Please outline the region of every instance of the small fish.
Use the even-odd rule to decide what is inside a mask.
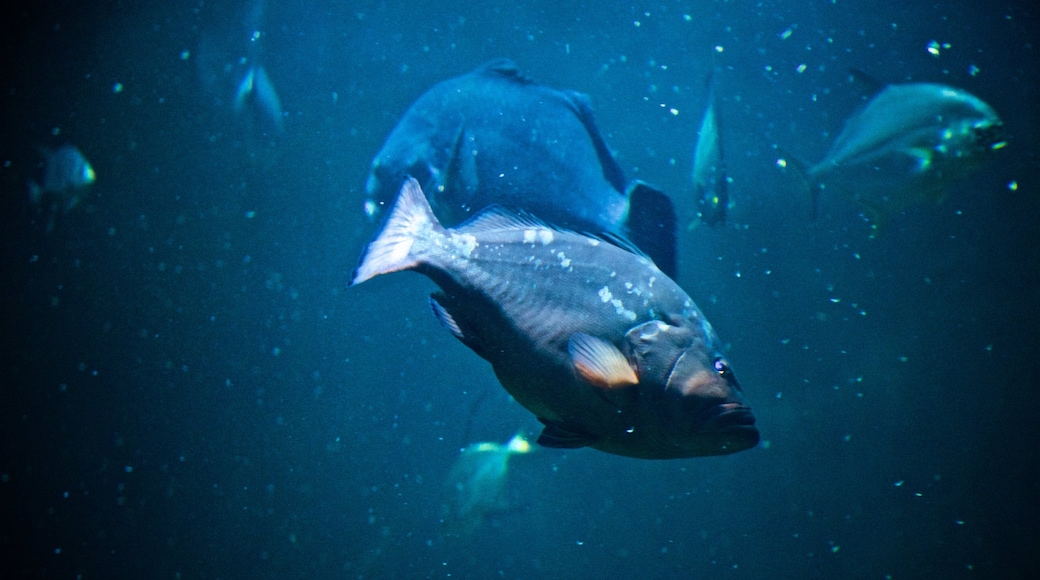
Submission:
[[[431,278],[441,289],[430,298],[435,316],[456,338],[490,363],[503,387],[546,426],[537,441],[544,446],[562,448],[592,447],[609,453],[640,458],[674,458],[729,454],[755,446],[760,438],[750,409],[743,404],[741,390],[713,329],[691,298],[644,255],[606,240],[550,227],[530,216],[517,214],[494,205],[454,229],[441,226],[416,179],[408,178],[381,229],[365,250],[351,285],[394,271],[415,270]]]
[[[44,158],[42,178],[39,182],[30,180],[28,186],[30,200],[47,218],[46,232],[51,233],[57,214],[66,214],[80,204],[92,184],[96,181],[96,173],[92,166],[77,147],[67,144],[53,150],[39,149]]]
[[[530,453],[531,445],[521,434],[517,434],[504,445],[492,442],[475,443],[464,448],[452,468],[446,481],[445,500],[442,506],[442,516],[446,535],[466,537],[478,530],[489,515],[507,510],[511,507],[506,491],[509,458],[514,455]]]
[[[715,72],[708,77],[708,101],[700,127],[693,157],[692,179],[694,184],[700,221],[710,226],[721,225],[725,223],[729,203],[728,182],[719,125],[716,111]]]
[[[884,86],[855,114],[847,120],[843,129],[824,158],[811,167],[794,158],[789,158],[813,195],[813,213],[815,217],[819,193],[836,189],[859,204],[875,228],[893,214],[921,201],[941,201],[950,185],[962,179],[976,169],[996,151],[1006,146],[1003,123],[991,106],[964,90],[933,83],[909,83]],[[853,71],[853,77],[868,82],[873,82],[857,71]]]
[[[429,194],[431,203],[446,225],[456,225],[488,205],[497,204],[524,210],[559,226],[581,231],[608,232],[630,239],[668,273],[675,274],[676,251],[675,214],[672,202],[664,193],[638,181],[628,184],[594,122],[589,96],[576,91],[560,90],[538,84],[524,77],[511,60],[494,60],[467,74],[438,83],[416,100],[397,124],[374,159],[366,186],[365,212],[375,219],[383,206],[392,202],[405,175],[415,177]]]

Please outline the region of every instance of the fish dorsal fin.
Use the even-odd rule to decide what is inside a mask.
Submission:
[[[591,385],[604,389],[612,389],[621,388],[637,384],[639,379],[625,355],[613,344],[593,336],[582,333],[574,333],[568,341],[568,350],[576,374]]]
[[[847,70],[852,80],[860,89],[865,100],[869,100],[885,89],[886,84],[876,79],[860,69],[851,68]]]
[[[595,239],[599,239],[619,248],[643,258],[653,261],[652,257],[642,250],[632,241],[618,234],[611,232],[602,232],[594,235],[585,233],[581,234]]]
[[[540,418],[538,419],[545,426],[537,441],[539,445],[551,448],[577,448],[589,446],[596,442],[597,438],[591,435],[569,425],[561,421],[553,421]]]
[[[522,74],[517,65],[513,60],[506,58],[499,58],[486,63],[478,69],[482,74],[494,75],[515,81],[522,84],[535,84],[532,80]]]
[[[631,241],[621,235],[610,232],[591,233],[587,232],[580,232],[560,227],[544,221],[531,213],[496,204],[485,207],[485,208],[456,228],[455,232],[470,233],[514,229],[546,229],[551,231],[578,235],[608,243],[621,249],[652,261],[651,257],[644,252]]]
[[[486,207],[455,229],[459,231],[473,232],[478,231],[484,232],[498,230],[524,228],[539,228],[550,229],[559,231],[559,229],[528,213],[496,204]]]

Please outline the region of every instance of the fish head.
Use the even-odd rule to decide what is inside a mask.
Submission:
[[[393,201],[404,179],[409,176],[415,178],[421,185],[425,191],[433,191],[428,187],[434,172],[429,157],[429,145],[425,143],[409,143],[407,147],[389,140],[384,147],[374,159],[366,183],[366,198],[364,207],[366,215],[371,219],[378,219],[383,209]]]
[[[946,157],[952,159],[967,159],[980,161],[986,159],[990,154],[1006,145],[1004,124],[993,108],[982,100],[964,91],[943,87],[941,92],[945,99],[939,111],[945,122],[941,124],[941,133],[937,150]]]
[[[717,347],[718,340],[707,321],[701,316],[688,323],[674,325],[657,320],[642,324],[630,330],[627,335],[642,390],[640,394],[660,422],[665,446],[680,450],[681,456],[720,455],[738,452],[755,446],[760,439],[750,407],[744,405],[741,388],[728,361]]]
[[[967,130],[969,137],[968,141],[973,145],[973,149],[981,154],[988,154],[989,152],[998,150],[1006,146],[1006,135],[1004,126],[1001,120],[995,117],[988,117],[973,122]]]
[[[464,219],[469,208],[464,207],[477,186],[477,179],[474,155],[468,148],[464,155],[463,150],[473,140],[461,124],[451,129],[441,129],[422,118],[406,118],[393,131],[373,161],[366,185],[365,213],[370,218],[376,218],[382,208],[395,198],[403,180],[407,177],[414,177],[428,195],[431,205],[436,209],[443,204],[441,219],[452,225]]]

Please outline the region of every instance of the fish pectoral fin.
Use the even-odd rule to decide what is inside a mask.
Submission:
[[[625,355],[614,345],[601,339],[582,333],[574,333],[568,341],[568,349],[574,369],[578,376],[595,387],[606,389],[612,389],[630,386],[639,383],[638,377]]]
[[[440,177],[438,185],[439,192],[447,199],[457,198],[468,202],[479,188],[479,178],[477,173],[475,153],[472,148],[465,146],[470,140],[464,123],[459,126],[453,139],[446,166]]]
[[[592,435],[575,428],[561,421],[553,421],[539,418],[539,421],[545,425],[545,426],[537,441],[539,445],[550,448],[577,448],[589,446],[596,442],[597,438]]]

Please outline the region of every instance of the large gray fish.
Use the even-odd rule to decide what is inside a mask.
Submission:
[[[739,386],[712,327],[688,295],[645,256],[603,240],[550,227],[537,220],[496,207],[488,208],[457,228],[445,229],[437,220],[416,180],[408,179],[382,228],[366,249],[352,280],[353,286],[381,274],[411,269],[430,277],[442,290],[430,298],[435,315],[453,335],[490,363],[503,387],[545,425],[537,443],[550,447],[574,448],[588,446],[610,453],[641,458],[674,458],[729,454],[755,446],[760,438],[750,409],[743,404]]]
[[[703,116],[694,152],[692,175],[698,207],[698,214],[701,221],[711,226],[720,225],[725,223],[729,203],[728,182],[716,106],[715,75],[714,70],[707,80],[708,103]]]
[[[627,185],[622,170],[615,161],[594,122],[588,96],[572,90],[559,90],[538,84],[522,76],[513,61],[494,60],[469,73],[434,85],[410,106],[375,157],[367,183],[366,212],[373,217],[394,199],[405,175],[415,177],[428,194],[438,216],[449,226],[456,225],[488,205],[499,204],[524,210],[554,224],[579,231],[609,232],[629,239],[650,256],[666,272],[675,275],[675,211],[668,196],[638,181]]]
[[[42,176],[39,182],[30,179],[28,186],[30,200],[46,218],[46,230],[49,234],[53,229],[57,215],[67,213],[79,205],[96,178],[95,170],[77,147],[67,144],[52,151],[40,148],[41,153],[44,157]]]
[[[810,167],[793,160],[813,193],[814,216],[820,191],[837,190],[861,205],[868,218],[876,225],[892,214],[922,201],[941,201],[949,186],[967,175],[1005,145],[1003,123],[991,106],[966,91],[939,84],[927,83],[910,83],[885,86],[855,114],[849,118],[827,154],[819,163]],[[854,70],[854,77],[871,82]]]

